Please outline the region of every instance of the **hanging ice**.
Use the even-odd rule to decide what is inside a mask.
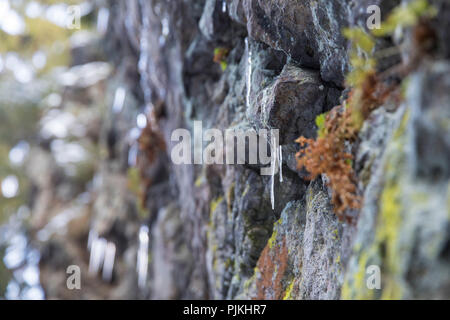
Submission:
[[[119,113],[123,108],[124,103],[126,95],[126,91],[125,88],[121,87],[118,87],[115,92],[115,95],[113,105],[113,112],[115,113]]]
[[[278,150],[276,150],[276,139],[273,135],[271,145],[271,166],[272,170],[271,179],[271,191],[270,196],[271,194],[271,200],[272,210],[274,210],[275,204],[275,200],[274,189],[275,179],[276,169],[278,158]]]
[[[279,161],[278,159],[279,165],[279,174],[280,182],[283,182],[282,164],[282,159],[283,161],[282,154],[282,147],[280,144],[279,149]]]
[[[144,100],[146,105],[151,105],[151,97],[152,93],[150,88],[149,65],[149,51],[150,46],[148,38],[150,37],[150,21],[148,16],[142,13],[142,25],[140,37],[140,54],[138,64],[138,69],[141,76],[140,84],[144,94]],[[145,0],[138,1],[143,9],[146,5]]]
[[[227,7],[227,5],[226,0],[223,0],[222,5],[222,12],[225,13],[226,13]]]
[[[105,251],[107,246],[107,242],[106,239],[102,238],[98,238],[93,241],[91,247],[89,266],[89,273],[92,274],[96,274],[100,270],[105,258]]]
[[[101,35],[105,34],[108,28],[109,17],[110,15],[109,10],[106,8],[102,7],[98,12],[97,21],[97,30]]]
[[[103,271],[102,276],[103,280],[109,282],[112,280],[112,276],[113,272],[115,258],[116,248],[115,244],[111,242],[109,242],[106,247],[104,261]]]
[[[103,280],[107,281],[111,281],[114,267],[115,257],[116,251],[116,247],[114,243],[110,242],[103,238],[99,238],[97,232],[94,230],[90,230],[88,238],[88,244],[87,246],[90,251],[89,269],[89,273],[93,275],[97,274],[102,268],[103,265],[102,276]]]
[[[249,108],[250,104],[251,87],[252,81],[252,54],[248,38],[246,38],[245,41],[245,45],[248,57],[247,64],[247,85],[246,104],[247,108]]]
[[[149,235],[148,236],[149,230],[147,226],[141,226],[139,233],[139,244],[137,256],[137,265],[138,281],[138,285],[142,290],[145,286],[147,277],[148,265],[148,257]]]

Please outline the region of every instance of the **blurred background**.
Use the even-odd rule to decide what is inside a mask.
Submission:
[[[101,182],[99,177],[93,174],[99,169],[101,158],[108,157],[108,150],[100,146],[100,140],[108,141],[108,132],[102,137],[103,116],[108,107],[114,107],[117,112],[124,106],[126,95],[124,88],[109,93],[105,81],[113,71],[113,66],[105,62],[105,46],[102,40],[108,24],[109,12],[101,1],[15,0],[0,0],[0,298],[11,299],[40,299],[65,296],[55,292],[59,290],[66,290],[66,276],[65,272],[54,273],[44,265],[59,266],[61,272],[72,264],[78,266],[83,274],[98,272],[98,254],[107,258],[102,284],[90,283],[95,289],[92,297],[102,297],[101,291],[110,291],[102,286],[114,281],[112,271],[116,254],[115,245],[95,236],[95,231],[90,234],[90,248],[87,248],[92,197]],[[136,106],[131,115],[136,118],[136,128],[126,128],[133,140],[139,136],[139,127],[145,127],[146,119]],[[69,232],[73,237],[74,243],[67,246],[49,239],[65,238]],[[40,279],[47,279],[49,296],[45,294]],[[136,293],[132,294],[125,289],[117,297],[135,297]],[[137,292],[137,280],[133,279],[129,290]],[[92,246],[95,252],[89,256]],[[74,262],[71,257],[79,257]]]

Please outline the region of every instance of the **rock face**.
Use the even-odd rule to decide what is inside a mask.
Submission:
[[[57,237],[42,242],[41,281],[48,297],[182,299],[254,299],[450,298],[450,74],[448,34],[439,34],[437,54],[420,65],[411,76],[403,103],[388,102],[370,115],[353,147],[355,168],[364,202],[354,225],[340,222],[333,212],[325,176],[310,182],[297,170],[294,157],[298,147],[294,142],[299,136],[314,137],[316,133],[315,117],[337,105],[343,92],[345,75],[349,70],[349,46],[339,31],[348,26],[365,26],[368,3],[380,5],[384,17],[395,1],[313,0],[192,0],[188,1],[131,0],[106,2],[110,13],[110,26],[103,42],[107,58],[116,68],[101,86],[108,107],[103,110],[98,143],[102,156],[86,203],[62,202],[61,207],[73,207],[81,221],[75,236]],[[274,210],[271,204],[271,176],[260,176],[259,169],[249,165],[176,165],[169,159],[175,143],[171,139],[174,129],[184,128],[193,132],[195,120],[202,121],[203,128],[280,129],[283,181],[274,180]],[[86,244],[90,229],[117,245],[115,273],[111,284],[92,275],[90,295],[83,290],[79,297],[58,288],[65,279],[65,266],[72,263],[82,264],[87,271],[89,259]],[[148,277],[143,288],[138,289],[136,271],[139,225],[149,227]],[[33,211],[41,213],[37,228],[48,223],[52,215],[44,212],[53,191],[63,186],[36,178],[38,196]],[[374,289],[367,285],[371,266],[379,267],[382,286]],[[450,10],[445,0],[432,2],[441,9],[436,19],[444,23],[449,22]],[[112,107],[118,90],[126,90],[126,99],[118,112]],[[148,115],[146,129],[134,128],[139,113]],[[381,46],[393,46],[389,39],[384,39]],[[49,284],[54,277],[59,285]]]

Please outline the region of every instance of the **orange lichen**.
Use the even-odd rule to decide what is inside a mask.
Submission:
[[[257,295],[254,299],[261,300],[282,300],[286,288],[283,287],[283,279],[285,275],[288,264],[288,251],[285,238],[283,240],[280,246],[274,246],[271,248],[268,244],[263,251],[258,261],[257,266],[260,276],[256,281],[256,285]]]

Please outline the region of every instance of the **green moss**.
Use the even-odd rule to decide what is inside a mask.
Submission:
[[[318,129],[317,132],[319,138],[321,138],[325,136],[327,132],[325,125],[326,116],[326,112],[322,114],[318,115],[315,120],[316,125]]]
[[[416,0],[411,2],[404,6],[399,6],[393,10],[385,22],[383,22],[380,29],[375,29],[371,32],[376,36],[383,36],[392,35],[398,27],[405,28],[410,27],[416,25],[418,22],[420,17],[432,17],[436,15],[437,11],[434,7],[429,4],[427,0]]]
[[[226,59],[229,53],[229,49],[228,48],[218,47],[214,49],[214,60],[215,62],[220,64],[222,71],[225,71],[227,67],[227,64]]]
[[[354,47],[359,49],[365,52],[366,54],[370,54],[373,50],[375,46],[375,42],[373,38],[362,29],[360,28],[348,28],[343,30],[343,34],[347,39],[352,40],[352,44]]]

